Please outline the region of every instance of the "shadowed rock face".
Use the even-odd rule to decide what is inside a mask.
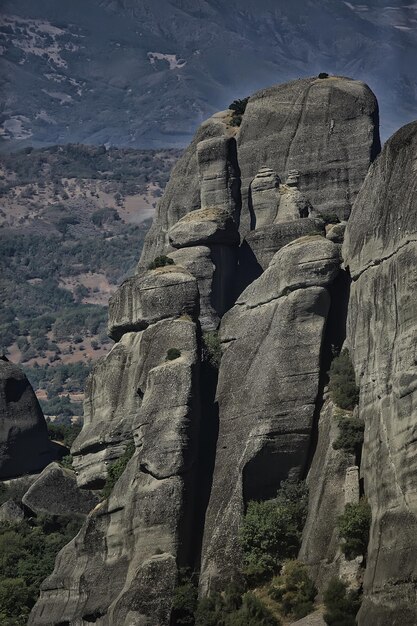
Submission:
[[[51,442],[48,435],[46,423],[41,409],[32,387],[21,369],[4,358],[0,360],[0,479],[11,478],[42,470],[51,461],[62,458],[66,453],[67,449]]]
[[[372,167],[358,196],[346,232],[344,259],[351,272],[352,284],[348,320],[348,341],[360,390],[360,415],[366,422],[362,466],[365,490],[372,509],[372,524],[364,586],[365,597],[359,616],[359,624],[381,626],[398,623],[410,626],[417,623],[417,606],[415,600],[415,582],[417,575],[417,517],[416,464],[417,382],[416,349],[417,315],[416,299],[417,287],[417,184],[416,173],[417,151],[417,122],[403,128],[386,143],[383,151]]]
[[[249,500],[273,497],[281,481],[289,476],[300,477],[307,461],[319,384],[321,348],[330,299],[327,288],[338,274],[340,261],[339,248],[321,236],[297,240],[281,249],[274,257],[268,269],[242,293],[236,304],[224,317],[221,324],[221,338],[224,351],[220,368],[217,395],[219,407],[219,433],[213,483],[204,532],[201,584],[203,594],[216,589],[221,590],[237,570],[240,560],[238,532],[244,509]]]

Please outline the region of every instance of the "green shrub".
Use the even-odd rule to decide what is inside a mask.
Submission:
[[[108,470],[108,474],[106,482],[101,493],[102,497],[105,498],[109,497],[117,481],[123,473],[129,461],[133,455],[135,450],[135,446],[133,441],[130,441],[127,445],[124,453],[118,460],[111,464]]]
[[[324,72],[320,72],[318,76],[319,79],[325,79],[329,77],[329,74]]]
[[[197,607],[197,592],[196,581],[193,580],[193,574],[189,569],[185,568],[179,570],[179,580],[174,592],[172,611],[172,620],[175,625],[185,624],[194,625],[195,622],[194,613]]]
[[[221,350],[221,344],[218,331],[208,331],[203,334],[203,360],[208,363],[216,369],[219,369],[222,355]]]
[[[152,270],[160,267],[164,267],[170,265],[174,265],[174,260],[167,256],[163,255],[157,257],[148,265],[148,269]]]
[[[41,515],[36,518],[16,523],[0,522],[0,623],[9,626],[18,626],[26,624],[28,615],[38,596],[41,582],[52,573],[56,556],[60,549],[70,541],[77,533],[83,521],[77,518]]]
[[[166,360],[170,361],[173,360],[174,360],[180,357],[181,356],[181,352],[179,349],[175,348],[171,348],[167,350]]]
[[[247,104],[250,97],[246,97],[246,98],[234,100],[229,106],[228,108],[234,112],[234,114],[238,114],[243,115],[246,109]]]
[[[324,616],[324,620],[328,626],[355,626],[356,621],[355,617],[360,607],[360,597],[358,592],[354,591],[347,591],[347,584],[336,578],[330,579],[330,581],[324,593],[324,602],[326,609]]]
[[[307,489],[304,483],[285,481],[275,499],[259,502],[253,501],[249,502],[239,535],[241,545],[243,553],[244,573],[250,585],[257,585],[270,578],[279,571],[284,560],[296,557],[300,545],[301,535],[307,513]]]
[[[250,97],[245,97],[247,98],[234,100],[229,106],[229,109],[232,110],[232,117],[230,123],[233,126],[240,126],[241,124],[243,115],[246,109],[247,104]]]
[[[273,579],[269,594],[273,600],[280,603],[282,613],[295,619],[300,619],[310,613],[314,610],[314,600],[317,593],[317,589],[308,574],[306,566],[302,563],[296,560],[285,562],[280,576]]]
[[[366,554],[369,538],[369,533],[372,516],[370,507],[366,499],[362,498],[358,503],[350,503],[346,505],[344,513],[338,519],[338,528],[340,536],[343,540],[342,549],[346,557],[351,560],[358,556]]]
[[[196,626],[280,626],[281,623],[262,602],[261,600],[252,593],[236,594],[236,590],[232,593],[229,587],[222,595],[217,593],[200,601],[196,613]]]
[[[339,355],[334,358],[331,364],[329,375],[329,388],[331,396],[336,405],[343,409],[352,410],[359,400],[359,390],[356,384],[353,366],[347,349],[344,349]]]
[[[334,450],[341,449],[348,453],[354,454],[358,457],[361,451],[364,437],[364,422],[356,417],[352,417],[348,415],[338,417],[339,434],[333,445]]]

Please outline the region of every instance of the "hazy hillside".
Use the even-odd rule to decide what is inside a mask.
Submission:
[[[345,75],[368,81],[380,100],[383,138],[411,119],[417,103],[415,55],[417,50],[416,25],[417,6],[411,3],[394,3],[390,0],[347,1],[339,0],[246,0],[223,2],[215,0],[97,0],[57,3],[52,0],[9,0],[4,3],[0,29],[1,87],[5,95],[0,122],[3,150],[20,146],[75,142],[143,147],[184,145],[199,122],[215,110],[226,108],[230,101],[263,86],[323,71]]]
[[[107,352],[109,340],[106,335],[107,299],[135,265],[157,201],[167,181],[170,170],[179,153],[175,150],[145,151],[96,148],[79,145],[69,145],[38,150],[30,150],[0,159],[0,216],[1,238],[0,249],[2,309],[0,317],[0,329],[3,349],[13,361],[23,363],[34,386],[40,388],[39,398],[52,400],[47,413],[80,413],[80,406],[70,406],[66,398],[58,400],[58,395],[69,392],[73,401],[80,401],[90,361]]]

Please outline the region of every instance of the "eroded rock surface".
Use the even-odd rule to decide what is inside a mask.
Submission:
[[[321,348],[330,299],[327,288],[339,272],[340,257],[338,247],[322,237],[306,237],[284,247],[276,254],[267,270],[243,292],[236,304],[224,317],[220,327],[223,350],[217,393],[219,408],[219,434],[212,490],[206,517],[201,578],[202,593],[221,588],[236,574],[240,560],[238,532],[245,504],[250,500],[273,497],[281,481],[287,478],[301,476],[307,460],[319,383]]]
[[[108,326],[109,336],[118,341],[125,332],[144,330],[148,325],[166,318],[175,317],[185,314],[195,317],[198,313],[198,293],[196,279],[183,268],[170,265],[148,271],[144,274],[137,275],[127,279],[110,299],[109,304],[109,321]]]
[[[74,471],[62,467],[57,463],[50,463],[43,471],[22,498],[22,503],[36,515],[43,513],[50,515],[87,515],[99,501],[98,496],[89,491],[78,489],[76,478]]]
[[[66,454],[67,449],[51,442],[48,435],[46,423],[37,398],[27,378],[20,368],[3,357],[0,361],[0,479],[14,478],[22,475],[40,471],[53,460],[59,459]]]
[[[365,420],[365,429],[362,468],[365,489],[372,511],[372,523],[364,585],[364,599],[359,616],[359,624],[381,626],[397,623],[410,626],[417,623],[416,587],[417,571],[417,501],[416,478],[417,371],[416,350],[417,318],[416,296],[417,290],[417,205],[416,200],[417,122],[403,127],[385,145],[382,153],[371,169],[359,194],[347,227],[344,248],[344,260],[351,273],[352,283],[348,322],[348,342],[360,390],[360,416]]]
[[[194,553],[193,537],[195,519],[197,446],[200,420],[199,393],[199,358],[195,325],[192,321],[177,320],[158,323],[181,351],[181,356],[169,362],[162,358],[149,370],[142,404],[135,416],[132,429],[135,439],[136,451],[108,499],[94,509],[76,538],[62,550],[57,559],[54,572],[43,584],[40,598],[32,611],[29,623],[38,625],[64,623],[81,624],[93,621],[101,625],[115,625],[148,624],[152,626],[169,626],[173,593],[178,578],[178,567],[191,565]],[[158,350],[158,340],[151,343]]]

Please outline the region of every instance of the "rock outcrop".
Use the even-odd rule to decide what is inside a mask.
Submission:
[[[22,475],[40,471],[53,460],[59,459],[67,453],[67,449],[51,442],[48,436],[46,423],[37,398],[27,378],[21,369],[3,357],[0,361],[0,479],[14,478]]]
[[[149,371],[143,390],[143,400],[132,425],[136,450],[109,498],[93,510],[79,534],[58,556],[54,572],[43,584],[40,598],[31,615],[29,624],[90,623],[126,625],[135,624],[169,625],[174,588],[177,582],[179,567],[193,564],[197,493],[196,489],[198,441],[200,418],[199,395],[199,357],[195,324],[190,319],[158,322],[159,341],[152,342],[155,351],[160,345],[176,345],[182,352],[178,358],[167,362],[163,354]]]
[[[45,581],[29,624],[81,626],[93,622],[100,626],[168,626],[175,621],[171,606],[182,566],[200,570],[200,593],[222,588],[236,573],[241,562],[237,534],[247,501],[274,496],[284,478],[305,476],[311,462],[331,341],[333,322],[344,335],[346,288],[340,266],[341,232],[325,237],[331,213],[346,219],[369,166],[379,150],[377,103],[371,91],[362,83],[339,77],[305,79],[258,92],[250,98],[239,129],[230,111],[219,113],[203,124],[175,168],[150,231],[135,275],[124,282],[109,304],[109,333],[117,343],[95,367],[87,383],[84,426],[72,449],[79,487],[99,489],[105,483],[109,469],[134,439],[135,451],[109,497],[89,514],[79,534],[58,556],[53,574]],[[160,255],[167,255],[175,264],[149,271],[150,264]],[[219,327],[223,354],[217,383],[216,331]]]
[[[168,230],[185,215],[197,209],[217,207],[227,209],[239,225],[242,237],[259,225],[273,224],[277,215],[277,206],[273,198],[273,209],[262,208],[262,196],[275,195],[275,175],[287,183],[289,197],[296,196],[307,206],[322,214],[337,214],[341,220],[347,218],[370,164],[379,152],[378,104],[371,90],[363,83],[347,78],[333,76],[326,79],[307,78],[261,90],[250,97],[240,128],[230,126],[230,111],[216,114],[200,127],[189,147],[174,169],[145,245],[138,268],[145,268],[157,256],[171,251],[168,236]],[[256,224],[251,188],[255,179],[256,198],[260,223]],[[263,169],[265,188],[257,176],[262,168],[268,168],[269,174]]]
[[[352,283],[349,307],[347,340],[360,389],[359,413],[365,424],[363,456],[361,471],[366,494],[372,510],[372,523],[364,585],[364,600],[359,615],[359,625],[385,626],[396,623],[411,626],[417,623],[416,586],[417,519],[416,460],[417,388],[416,343],[417,321],[416,293],[417,281],[417,202],[416,197],[417,122],[403,127],[386,143],[380,156],[371,168],[357,199],[347,228],[343,254],[346,267],[351,271]]]
[[[21,503],[36,515],[43,513],[50,515],[76,515],[85,516],[98,504],[99,500],[98,496],[86,490],[82,490],[78,488],[74,471],[62,467],[57,463],[50,463],[43,471],[23,496]]]
[[[200,582],[203,593],[223,589],[239,568],[240,558],[238,531],[246,504],[253,499],[266,499],[274,496],[281,482],[289,477],[302,477],[308,457],[320,380],[321,356],[325,325],[330,305],[329,287],[339,272],[340,259],[338,247],[321,236],[299,239],[281,249],[274,257],[268,269],[244,291],[234,306],[223,318],[220,331],[224,351],[220,368],[217,395],[219,410],[219,432],[213,484],[206,517]]]

